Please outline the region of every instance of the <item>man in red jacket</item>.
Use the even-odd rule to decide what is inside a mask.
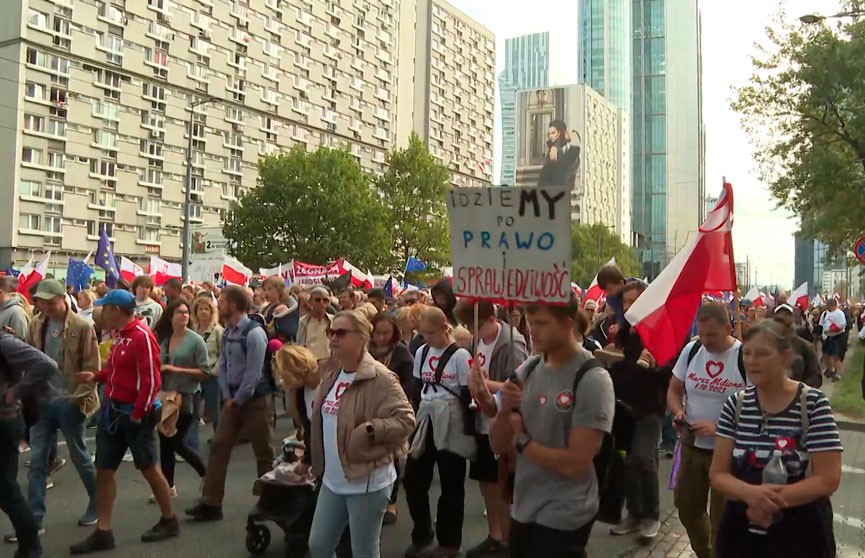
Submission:
[[[155,427],[159,417],[153,406],[161,384],[159,347],[150,329],[134,317],[135,299],[128,291],[113,290],[94,304],[103,307],[102,318],[106,328],[114,331],[111,351],[106,367],[98,372],[80,372],[81,381],[97,381],[105,384],[105,395],[96,437],[97,499],[98,519],[97,528],[87,539],[70,547],[71,554],[82,554],[114,548],[115,543],[112,531],[112,511],[117,489],[115,474],[127,449],[131,452],[135,465],[148,482],[162,513],[161,521],[141,536],[143,542],[162,541],[179,535],[179,523],[171,508],[169,486],[159,466]]]

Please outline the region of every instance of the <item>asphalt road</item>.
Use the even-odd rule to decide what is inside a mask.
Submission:
[[[249,555],[245,547],[246,517],[257,500],[250,490],[256,474],[251,447],[243,444],[235,449],[227,481],[223,522],[200,524],[182,520],[181,537],[164,543],[142,544],[139,536],[159,519],[157,506],[148,503],[149,487],[130,463],[124,463],[118,473],[118,494],[114,516],[114,529],[117,549],[98,555],[107,558],[135,558],[175,556],[244,557]],[[86,537],[92,528],[77,527],[77,519],[86,507],[86,497],[74,466],[70,463],[55,476],[55,487],[49,490],[47,501],[48,513],[43,524],[47,531],[42,540],[48,557],[67,556],[69,545]],[[482,541],[486,535],[486,520],[483,516],[484,506],[476,483],[467,480],[466,516],[463,537],[465,549]],[[400,514],[397,525],[385,527],[382,533],[382,558],[401,558],[410,541],[411,521],[401,493]],[[589,555],[595,557],[613,557],[638,544],[636,539],[610,537],[607,525],[596,525],[590,542]],[[194,505],[201,483],[190,466],[180,463],[177,469],[178,498],[174,502],[178,517],[183,518],[183,509]],[[286,550],[280,528],[271,524],[272,542],[265,557],[286,557]],[[672,508],[672,495],[668,490],[662,490],[662,517]],[[289,433],[288,420],[281,419],[277,428],[279,439]],[[20,482],[26,487],[26,470],[24,463],[30,452],[21,455]],[[662,457],[662,486],[666,486],[670,462]],[[4,534],[12,531],[7,517],[0,514],[0,528]],[[11,556],[13,547],[0,544],[0,556]],[[209,437],[211,430],[209,425],[201,427],[202,439]],[[432,489],[433,506],[440,487],[435,482]],[[60,456],[68,457],[65,446],[61,444]],[[96,431],[87,430],[88,437],[92,438]],[[93,441],[89,438],[88,445],[93,450]]]

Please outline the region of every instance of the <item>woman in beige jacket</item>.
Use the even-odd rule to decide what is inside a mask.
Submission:
[[[309,540],[311,558],[331,558],[346,524],[350,527],[352,551],[355,558],[379,558],[382,521],[396,475],[393,460],[407,450],[409,437],[415,426],[414,412],[396,376],[385,366],[374,359],[367,350],[372,330],[369,320],[355,311],[345,311],[336,315],[328,331],[332,359],[321,367],[322,382],[317,391],[313,407],[308,448],[312,456],[312,469],[321,486]]]

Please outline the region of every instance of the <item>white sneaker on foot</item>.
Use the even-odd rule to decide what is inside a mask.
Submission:
[[[178,493],[176,487],[177,486],[171,486],[170,489],[170,497],[173,499],[178,497]],[[148,503],[152,503],[150,504],[156,503],[156,499],[154,495],[151,495],[148,499]]]
[[[629,516],[624,520],[614,527],[610,529],[610,534],[618,536],[639,532],[643,521],[639,519],[635,518]]]
[[[645,539],[654,539],[658,534],[660,527],[660,521],[653,519],[646,519],[641,522],[639,530],[639,534],[640,538]]]

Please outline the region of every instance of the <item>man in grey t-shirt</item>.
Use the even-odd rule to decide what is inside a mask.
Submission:
[[[573,301],[567,306],[528,305],[527,313],[534,348],[544,355],[543,359],[530,359],[518,374],[527,379],[507,383],[502,391],[501,410],[490,429],[493,448],[500,455],[517,452],[510,546],[510,558],[541,556],[585,558],[585,548],[599,503],[598,484],[593,462],[606,433],[612,429],[615,404],[612,382],[604,369],[595,367],[586,372],[575,394],[572,387],[580,366],[592,357],[580,347],[573,333],[577,304]]]

